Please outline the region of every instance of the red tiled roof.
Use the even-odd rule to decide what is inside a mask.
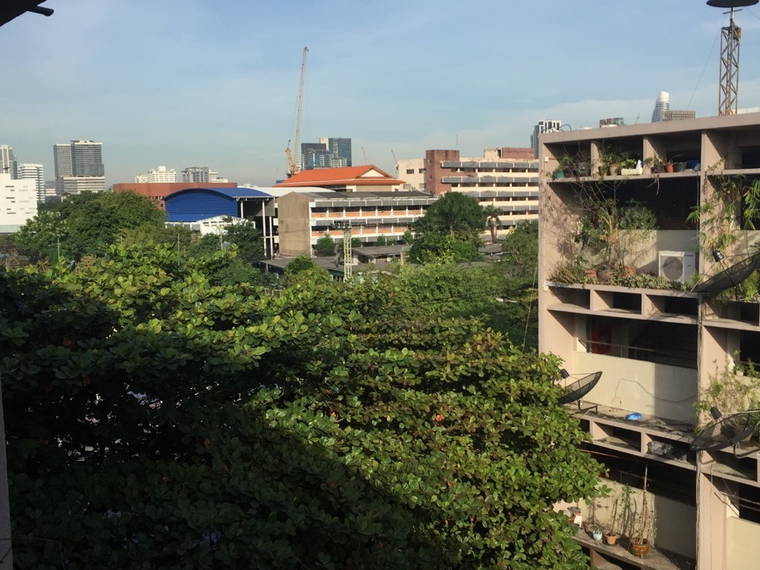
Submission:
[[[401,180],[394,179],[387,173],[373,165],[361,165],[359,166],[306,170],[299,172],[286,180],[276,185],[276,187],[321,186],[356,185],[384,185],[388,186],[404,184]],[[376,170],[381,176],[362,177],[371,170]]]

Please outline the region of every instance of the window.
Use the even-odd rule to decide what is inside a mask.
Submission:
[[[426,169],[424,168],[420,168],[418,171],[418,173],[423,174],[421,173],[425,173]]]
[[[406,169],[406,174],[414,174],[414,169]]]

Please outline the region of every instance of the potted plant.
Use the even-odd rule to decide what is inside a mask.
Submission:
[[[666,173],[673,173],[674,171],[674,164],[672,160],[667,160],[664,164],[664,168]]]
[[[630,541],[630,550],[633,555],[642,558],[647,556],[654,542],[655,534],[655,514],[653,506],[650,506],[647,493],[648,468],[645,468],[644,484],[642,489],[641,510],[632,522]]]
[[[650,169],[650,173],[654,174],[661,173],[665,171],[665,162],[658,156],[645,158],[642,164]]]
[[[621,517],[620,506],[621,500],[620,496],[616,496],[612,506],[611,516],[608,529],[604,536],[605,542],[609,545],[615,545],[620,537],[620,521]]]

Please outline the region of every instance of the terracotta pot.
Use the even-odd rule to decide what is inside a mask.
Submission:
[[[606,534],[605,536],[605,540],[608,545],[615,545],[619,539],[619,535],[615,534]]]
[[[669,173],[673,173],[674,171],[674,164],[672,163],[669,163],[665,164],[665,172]]]
[[[623,271],[624,275],[629,276],[635,275],[636,273],[636,269],[635,267],[630,265],[626,265],[625,267],[624,265]]]
[[[596,281],[597,279],[597,274],[596,270],[592,269],[586,269],[585,274],[586,278],[590,281]]]
[[[631,552],[634,556],[642,558],[646,557],[650,550],[650,546],[647,540],[645,540],[640,544],[631,542],[630,547]]]

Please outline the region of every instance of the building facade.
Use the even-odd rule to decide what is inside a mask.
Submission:
[[[562,122],[559,120],[548,120],[544,119],[539,121],[534,127],[531,136],[531,146],[534,151],[534,158],[538,157],[539,151],[539,141],[540,135],[546,132],[556,131],[560,129]]]
[[[277,199],[277,226],[280,255],[288,257],[301,255],[312,256],[317,241],[324,236],[331,236],[334,240],[343,237],[343,231],[335,227],[337,222],[351,224],[351,237],[369,243],[376,242],[381,236],[390,241],[400,241],[416,220],[423,216],[435,198],[426,194],[415,192],[369,192],[353,193],[322,191],[307,192],[292,192]]]
[[[405,159],[399,160],[396,164],[396,177],[404,182],[403,189],[406,190],[426,191],[425,174],[425,158],[418,158],[416,159]]]
[[[591,437],[583,447],[608,469],[605,483],[613,494],[597,502],[594,511],[608,521],[614,501],[629,485],[638,503],[645,494],[657,523],[649,565],[632,557],[624,548],[599,546],[579,532],[578,539],[592,554],[592,563],[599,567],[723,570],[751,570],[760,558],[760,445],[756,436],[731,446],[733,431],[715,429],[715,446],[708,450],[694,443],[712,418],[701,410],[715,406],[724,416],[756,406],[759,385],[751,364],[760,361],[760,296],[736,276],[736,269],[754,260],[760,238],[753,216],[740,196],[760,178],[760,114],[659,122],[606,129],[548,133],[542,137],[539,260],[539,350],[560,356],[570,377],[557,382],[564,385],[594,372],[602,372],[597,385],[568,408]],[[636,175],[598,174],[608,152],[626,155],[652,165],[681,160],[683,169],[666,173],[653,166]],[[644,207],[649,213],[642,225],[605,224],[603,212],[615,211],[620,218]],[[587,165],[577,177],[555,177],[560,162]]]
[[[425,191],[437,196],[453,191],[460,192],[475,199],[484,207],[492,206],[500,211],[496,229],[496,236],[502,236],[522,221],[538,220],[538,162],[533,155],[533,148],[522,148],[504,147],[497,149],[486,149],[482,157],[468,158],[460,157],[459,150],[427,150],[424,164]]]
[[[137,175],[135,178],[135,182],[140,183],[176,183],[177,173],[175,169],[167,169],[166,166],[161,165],[156,168],[148,170],[146,173]]]
[[[301,143],[301,157],[300,162],[301,170],[309,170],[323,168],[335,168],[348,167],[352,166],[352,150],[350,138],[330,137],[321,137],[319,143]]]
[[[5,173],[10,175],[12,179],[16,179],[18,175],[17,170],[17,163],[13,149],[10,145],[0,145],[0,174]]]
[[[208,183],[210,170],[209,167],[190,166],[182,170],[182,182],[197,183]]]
[[[105,190],[104,166],[102,156],[102,143],[90,140],[73,140],[66,144],[55,144],[53,148],[54,152],[54,161],[56,180],[56,189],[59,194],[89,192],[99,192]]]
[[[665,120],[665,113],[669,110],[670,106],[670,94],[665,91],[661,91],[658,95],[656,100],[655,105],[652,116],[652,122],[659,122]]]
[[[0,233],[14,233],[29,220],[37,215],[37,191],[35,181],[31,179],[12,179],[10,174],[0,172]]]
[[[18,179],[30,179],[34,180],[37,193],[37,200],[45,202],[46,196],[46,183],[44,175],[44,168],[42,164],[22,163],[18,165]]]

